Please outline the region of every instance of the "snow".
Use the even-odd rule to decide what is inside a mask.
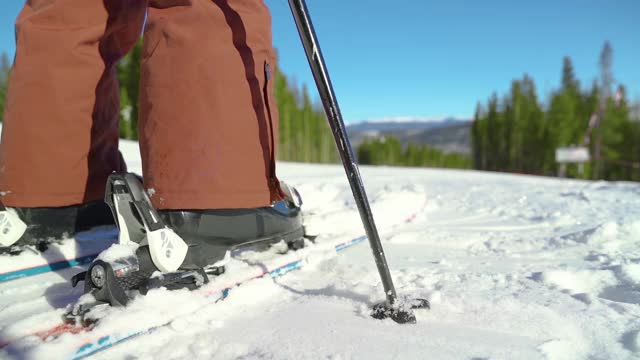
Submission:
[[[115,262],[124,258],[135,258],[135,252],[138,246],[135,242],[131,244],[114,244],[101,253],[96,259],[111,263]]]
[[[150,198],[154,196],[152,195],[155,195],[156,191],[154,188],[149,188],[148,190],[147,188],[147,193]]]
[[[257,279],[234,289],[224,301],[183,291],[152,290],[125,309],[113,309],[95,331],[107,333],[121,331],[134,323],[160,324],[170,320],[171,324],[92,356],[96,359],[425,359],[640,359],[640,185],[632,183],[592,182],[470,171],[376,167],[361,168],[398,294],[429,299],[433,309],[416,311],[417,325],[405,325],[370,318],[370,308],[385,298],[368,243],[359,244],[338,255],[330,246],[314,254],[301,269],[278,279]],[[279,177],[298,188],[304,199],[305,219],[310,231],[320,234],[317,241],[353,237],[363,230],[341,166],[279,163]],[[0,342],[56,321],[67,305],[79,297],[82,290],[71,290],[68,280],[80,267],[0,284]],[[28,337],[0,350],[0,358],[65,358],[79,336],[69,334],[44,344],[37,337]],[[213,283],[233,280],[233,274],[247,269],[248,262],[276,256],[276,251],[260,254],[245,253],[228,265],[228,273]],[[140,172],[141,164],[136,143],[124,142],[120,145],[132,171]],[[410,224],[402,221],[417,210],[417,215]]]

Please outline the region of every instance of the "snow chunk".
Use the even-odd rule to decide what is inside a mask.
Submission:
[[[597,293],[606,287],[614,285],[618,282],[612,271],[606,270],[600,270],[594,271],[590,270],[568,271],[559,270],[557,271],[550,271],[542,273],[541,279],[544,284],[556,286],[562,289],[568,290],[573,293]]]
[[[602,225],[594,235],[592,239],[597,242],[603,242],[616,240],[618,236],[619,232],[619,227],[617,223],[613,222],[607,222]]]
[[[631,240],[640,240],[640,221],[635,221],[630,225],[629,226],[629,231],[631,235],[634,238]]]
[[[99,255],[97,259],[110,263],[116,262],[118,260],[125,258],[136,257],[135,252],[137,248],[137,244],[131,244],[127,245],[121,244],[114,244]]]
[[[576,344],[572,342],[564,340],[552,340],[547,342],[546,342],[539,347],[540,351],[545,355],[547,359],[554,360],[567,360],[582,359],[584,355],[580,352],[576,352]]]
[[[628,265],[623,265],[621,268],[621,272],[624,279],[634,284],[640,284],[640,264],[626,264]]]

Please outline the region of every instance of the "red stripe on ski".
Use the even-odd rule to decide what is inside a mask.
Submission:
[[[57,337],[61,335],[67,333],[76,334],[88,331],[92,328],[88,327],[80,327],[64,323],[44,331],[37,332],[33,335],[39,336],[43,341],[50,337]]]
[[[61,323],[49,329],[35,332],[30,334],[17,337],[9,340],[0,344],[0,349],[1,349],[20,339],[30,336],[36,336],[45,341],[51,337],[57,337],[67,333],[76,334],[89,331],[92,329],[89,327],[80,327],[72,325],[65,323]]]

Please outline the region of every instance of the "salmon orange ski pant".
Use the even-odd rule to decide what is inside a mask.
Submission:
[[[270,13],[262,0],[28,0],[16,21],[16,55],[10,78],[0,149],[0,200],[7,207],[51,207],[66,206],[102,199],[109,173],[127,171],[118,147],[119,123],[119,88],[115,67],[119,60],[134,47],[144,26],[139,105],[139,137],[145,188],[151,189],[153,205],[161,209],[249,208],[265,206],[283,196],[275,172],[275,156],[278,139],[278,113],[274,98],[272,80],[275,67],[275,54],[272,44]]]

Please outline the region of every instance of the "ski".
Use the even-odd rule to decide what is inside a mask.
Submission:
[[[299,250],[289,252],[256,262],[251,260],[251,265],[240,271],[231,271],[213,279],[210,284],[192,292],[208,300],[207,305],[213,304],[227,297],[230,292],[236,287],[247,283],[255,279],[267,277],[277,278],[304,266],[306,260],[316,255],[325,253],[329,250],[337,254],[360,243],[367,241],[366,235],[363,234],[351,237],[343,237],[334,241],[322,241]],[[97,325],[82,327],[61,323],[46,329],[15,337],[0,344],[0,349],[9,347],[22,339],[34,336],[39,338],[46,344],[51,344],[59,337],[66,334],[75,334],[74,341],[76,345],[65,354],[64,358],[77,359],[82,359],[127,341],[153,332],[169,325],[179,317],[189,315],[193,311],[166,318],[155,324],[127,324],[126,328],[120,328],[115,331],[104,331]],[[411,222],[425,206],[426,202],[422,207],[401,221],[391,226],[390,231],[402,224]],[[107,310],[105,318],[110,314]]]
[[[79,360],[108,349],[119,344],[146,334],[150,334],[155,331],[171,324],[177,318],[172,318],[158,325],[144,329],[135,330],[118,334],[110,334],[89,339],[80,346],[70,358],[73,360]],[[261,278],[268,276],[272,278],[276,278],[284,275],[303,266],[305,259],[301,257],[290,261],[284,261],[282,264],[276,265],[258,273],[247,274],[247,278],[230,286],[226,286],[222,288],[216,288],[205,292],[206,297],[217,297],[215,302],[225,299],[233,288],[247,283],[252,280]],[[364,234],[347,241],[334,246],[336,252],[341,251],[367,240]]]

